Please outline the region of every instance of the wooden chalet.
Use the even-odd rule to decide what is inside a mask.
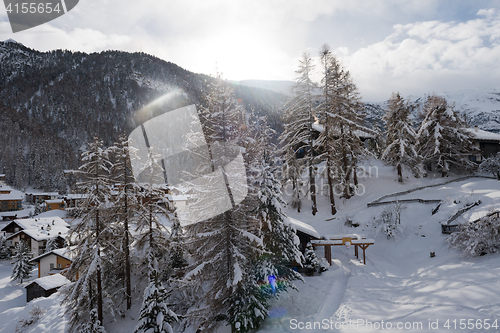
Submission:
[[[42,203],[47,200],[51,200],[55,199],[60,195],[56,192],[43,192],[39,193],[26,193],[26,198],[27,202],[34,204],[37,204]]]
[[[70,267],[73,261],[73,257],[69,248],[59,248],[42,254],[36,257],[31,260],[32,263],[37,263],[38,267],[38,276],[39,278],[56,274],[64,274],[66,270]]]
[[[54,199],[52,200],[45,200],[46,211],[55,210],[64,210],[66,206],[66,204],[64,200],[62,199]]]
[[[13,190],[9,187],[4,185],[0,185],[0,212],[17,211],[22,209],[22,201],[23,199],[21,193]]]
[[[467,131],[473,136],[473,140],[474,144],[479,150],[478,152],[470,156],[470,160],[480,163],[483,160],[500,152],[500,134],[490,132],[481,130],[477,126],[474,128],[467,128]]]
[[[26,292],[27,302],[30,302],[32,299],[40,297],[48,297],[56,292],[61,287],[72,282],[60,274],[56,274],[54,275],[48,276],[40,278],[34,280],[29,284],[25,286]]]

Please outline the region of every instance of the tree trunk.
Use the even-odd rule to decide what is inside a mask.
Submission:
[[[128,177],[127,158],[128,157],[124,156],[125,179],[124,184],[125,197],[124,208],[125,213],[124,226],[125,237],[124,238],[125,270],[126,297],[126,304],[127,309],[131,309],[131,273],[130,264],[129,241],[129,227],[128,220],[129,218],[128,195],[127,191],[128,187]]]
[[[331,176],[331,170],[330,165],[327,166],[328,180],[329,194],[330,198],[331,210],[331,214],[334,215],[335,215],[337,211],[335,205],[334,193],[333,188],[333,180]]]
[[[97,305],[98,319],[102,324],[103,322],[103,307],[102,292],[101,269],[100,264],[98,264],[96,273],[97,277]],[[100,226],[99,213],[99,209],[96,209],[96,229],[97,247],[98,245],[97,252],[97,256],[100,257],[100,244],[99,240],[100,236]],[[98,192],[98,186],[97,184],[96,189]]]
[[[356,169],[356,166],[354,166],[353,169],[353,181],[355,186],[357,187],[358,185],[358,181]]]
[[[398,181],[401,183],[403,183],[402,168],[402,167],[400,163],[398,163],[397,167],[398,177]]]

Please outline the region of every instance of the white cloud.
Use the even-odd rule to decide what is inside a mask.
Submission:
[[[339,50],[338,54],[351,72],[366,100],[381,100],[389,98],[391,91],[399,91],[404,94],[418,94],[426,92],[449,90],[478,86],[497,86],[500,78],[500,14],[494,10],[480,10],[478,18],[461,23],[432,21],[393,26],[395,31],[382,41],[368,46],[346,55],[345,49]]]

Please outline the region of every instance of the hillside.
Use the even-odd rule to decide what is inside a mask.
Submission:
[[[12,114],[13,109],[16,113],[13,126],[11,116],[0,119],[0,125],[4,130],[2,135],[9,138],[6,145],[0,148],[0,170],[9,175],[8,182],[17,187],[31,186],[48,189],[65,189],[65,181],[61,171],[77,167],[78,151],[96,135],[102,138],[105,145],[112,144],[122,132],[128,134],[134,128],[155,115],[148,113],[148,119],[138,119],[134,117],[137,111],[149,103],[170,92],[177,91],[176,97],[164,102],[163,111],[191,104],[204,104],[204,94],[212,78],[208,76],[190,72],[174,64],[144,53],[132,53],[113,51],[89,54],[62,50],[39,52],[12,41],[0,42],[0,102],[6,108],[1,113]],[[283,103],[284,96],[275,92],[244,86],[235,86],[235,93],[247,110],[272,116],[271,124],[280,127],[277,111]],[[39,177],[30,157],[37,152],[43,169],[50,170],[51,177]],[[50,151],[52,146],[65,149],[57,160]],[[43,143],[43,149],[35,145]],[[45,168],[51,164],[55,165],[49,169]],[[34,127],[44,129],[36,131]]]

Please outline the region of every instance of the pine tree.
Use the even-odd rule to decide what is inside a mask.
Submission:
[[[296,83],[293,90],[294,96],[286,103],[285,118],[285,128],[280,140],[283,146],[283,150],[288,154],[287,166],[294,166],[296,156],[292,155],[300,148],[306,151],[306,157],[305,157],[309,178],[309,193],[311,197],[312,205],[312,214],[315,215],[317,211],[316,194],[316,186],[315,149],[313,125],[315,121],[315,111],[316,111],[314,90],[316,89],[316,85],[312,80],[314,66],[308,53],[304,53],[300,62],[299,68],[296,72],[297,74]],[[295,173],[297,170],[291,171]]]
[[[137,239],[136,248],[142,252],[142,265],[151,266],[150,258],[156,258],[160,262],[159,266],[168,271],[168,245],[167,230],[160,220],[160,215],[164,215],[171,220],[174,213],[173,201],[169,200],[168,187],[165,183],[163,168],[160,164],[159,156],[154,154],[151,148],[148,153],[148,158],[141,172],[147,181],[141,184],[141,190],[139,193],[139,208],[136,225]]]
[[[270,151],[265,151],[260,171],[262,177],[258,183],[258,199],[257,216],[261,224],[261,234],[264,246],[264,251],[270,255],[264,257],[273,268],[270,270],[269,274],[280,278],[287,286],[294,280],[302,280],[302,276],[290,268],[286,265],[293,262],[301,264],[303,258],[298,246],[299,241],[294,231],[291,227],[283,223],[287,217],[283,207],[285,203],[283,199],[280,187],[280,183],[275,179],[271,163]],[[260,279],[267,280],[269,276],[259,276]]]
[[[410,116],[412,108],[398,93],[393,95],[388,103],[388,108],[383,118],[386,123],[387,131],[387,146],[382,155],[382,159],[392,166],[396,167],[398,175],[398,182],[403,183],[402,164],[411,168],[418,175],[418,168],[419,160],[418,155],[415,149],[416,138],[416,134],[412,127]]]
[[[194,189],[194,193],[210,192],[214,198],[225,198],[229,195],[231,209],[212,217],[186,226],[188,240],[187,244],[191,251],[194,261],[184,279],[191,282],[190,287],[198,288],[199,299],[188,312],[188,321],[190,325],[202,330],[214,331],[220,325],[222,320],[228,321],[227,313],[229,305],[228,301],[243,281],[245,272],[251,267],[251,262],[260,252],[261,240],[250,232],[257,223],[255,216],[251,214],[251,196],[236,205],[234,191],[244,191],[242,189],[229,186],[227,179],[234,176],[224,168],[231,161],[230,157],[241,151],[238,145],[247,142],[245,127],[246,117],[242,112],[241,106],[232,98],[232,89],[224,82],[219,77],[210,88],[207,96],[208,106],[200,111],[200,118],[210,154],[207,163],[201,163],[200,167],[208,166],[208,170],[199,173],[201,180],[187,184]],[[201,195],[193,198],[189,206],[191,210],[199,212],[198,216],[211,212],[214,204],[213,198],[206,198]],[[216,173],[224,177],[220,192],[216,186],[211,187],[219,178],[212,176]],[[236,176],[244,177],[244,174]]]
[[[469,160],[469,155],[476,149],[473,144],[471,134],[466,131],[464,124],[457,111],[451,106],[447,102],[445,98],[433,95],[428,97],[424,106],[425,116],[417,135],[417,151],[422,157],[425,164],[429,166],[434,167],[441,173],[443,177],[447,176],[450,169],[454,167],[458,170],[471,170],[475,168],[475,164]]]
[[[187,262],[184,256],[186,248],[184,241],[184,234],[179,220],[175,214],[171,230],[170,243],[170,266],[174,269],[181,269],[187,266]]]
[[[13,262],[14,264],[12,273],[11,278],[12,281],[17,281],[21,283],[25,280],[31,277],[31,273],[33,268],[33,266],[30,261],[32,257],[32,253],[28,245],[25,241],[21,240],[14,249],[16,253],[13,258]]]
[[[344,198],[350,198],[352,195],[350,182],[351,172],[353,176],[354,187],[358,185],[356,173],[357,163],[367,152],[359,136],[359,131],[373,133],[373,131],[363,126],[364,116],[362,112],[363,106],[356,86],[353,82],[349,72],[344,70],[338,61],[330,52],[327,45],[322,49],[323,77],[322,85],[324,97],[319,113],[320,123],[325,128],[320,134],[317,145],[324,147],[327,158],[327,174],[331,177],[332,173],[336,174],[344,193]],[[331,200],[333,197],[333,190],[330,185],[331,179],[329,184]],[[335,211],[332,205],[332,213]]]
[[[78,209],[80,218],[75,220],[70,229],[68,237],[75,245],[74,252],[74,260],[68,272],[69,277],[75,279],[78,274],[79,279],[67,289],[64,300],[67,306],[66,312],[69,318],[71,332],[76,332],[83,324],[87,323],[90,316],[89,309],[96,308],[99,322],[103,323],[103,295],[107,291],[103,289],[103,268],[110,267],[105,263],[113,258],[114,249],[110,241],[115,233],[110,222],[109,210],[112,204],[109,170],[111,163],[109,159],[109,150],[102,147],[102,141],[95,136],[88,149],[82,153],[82,160],[83,164],[79,169],[78,174],[83,180],[77,184],[81,192],[87,195]]]
[[[497,154],[486,159],[480,164],[480,171],[493,174],[493,176],[500,180],[500,153],[497,153]]]
[[[257,330],[268,315],[268,309],[269,305],[265,296],[261,291],[256,282],[255,277],[250,275],[245,278],[243,283],[241,283],[231,297],[226,300],[228,308],[227,315],[229,324],[230,324],[233,332],[239,332],[243,333]]]
[[[8,247],[6,238],[2,235],[0,235],[0,260],[8,258],[10,256],[10,252],[9,247]]]
[[[51,251],[59,248],[58,237],[51,237],[47,242],[45,252],[49,252]]]
[[[97,310],[93,308],[90,312],[90,321],[86,324],[83,325],[81,330],[80,333],[106,333],[106,331],[99,320],[98,321]]]
[[[308,270],[308,274],[312,275],[315,271],[316,273],[320,267],[320,263],[316,255],[313,247],[311,243],[309,241],[306,246],[305,252],[304,255],[303,267],[307,269]]]
[[[124,297],[126,301],[126,308],[130,310],[132,301],[131,288],[131,260],[130,249],[133,238],[130,231],[130,224],[136,217],[138,209],[137,193],[139,192],[139,188],[135,181],[132,171],[131,162],[131,155],[135,158],[135,153],[134,148],[129,147],[129,140],[123,134],[110,150],[114,153],[115,160],[111,172],[118,186],[116,196],[113,204],[115,229],[119,232],[114,240],[114,247],[119,250],[117,256],[113,262],[115,264],[112,270],[112,273],[105,277],[112,283],[119,287],[121,285],[125,290],[121,293]]]
[[[177,316],[168,306],[167,302],[169,294],[163,286],[160,279],[160,275],[154,267],[150,267],[150,281],[144,292],[143,301],[140,313],[139,323],[133,333],[174,333],[171,324],[179,320]]]

